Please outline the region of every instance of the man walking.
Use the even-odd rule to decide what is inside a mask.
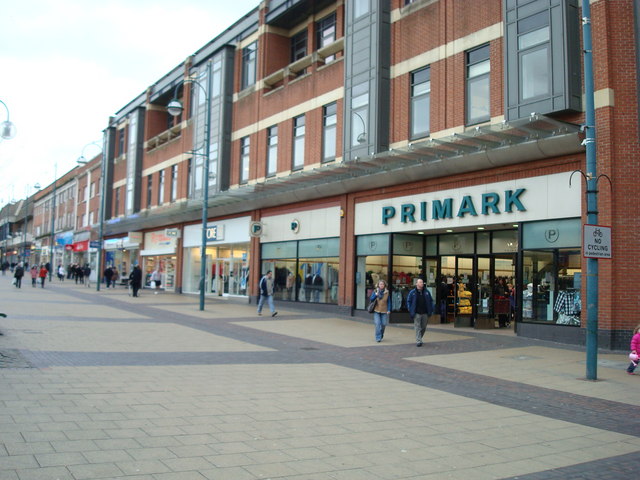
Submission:
[[[429,316],[431,316],[434,310],[434,306],[432,297],[430,293],[425,287],[423,279],[417,279],[415,288],[410,291],[407,298],[407,307],[414,323],[416,346],[421,347],[423,343],[422,341],[426,328]]]
[[[261,279],[259,283],[260,297],[258,304],[257,311],[258,315],[262,315],[261,313],[265,300],[267,301],[271,312],[271,316],[275,317],[278,313],[275,309],[273,298],[274,286],[274,282],[272,276],[272,272],[270,269]]]

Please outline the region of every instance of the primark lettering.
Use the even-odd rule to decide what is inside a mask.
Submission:
[[[455,216],[462,219],[467,215],[471,216],[499,214],[504,212],[509,213],[515,210],[523,212],[527,210],[519,197],[526,191],[525,187],[514,190],[505,190],[503,195],[497,192],[485,193],[478,198],[468,195],[464,196],[457,205],[454,198],[448,198],[437,200],[403,204],[397,209],[393,206],[382,206],[382,224],[387,225],[389,221],[398,215],[401,223],[414,223],[418,221],[427,221],[430,215],[431,220],[451,219]]]

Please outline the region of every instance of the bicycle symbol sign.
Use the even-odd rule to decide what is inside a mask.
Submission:
[[[612,259],[611,228],[597,225],[584,225],[583,236],[583,256],[589,258]]]

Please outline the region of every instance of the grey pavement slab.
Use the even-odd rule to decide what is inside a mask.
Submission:
[[[577,348],[519,338],[508,332],[489,333],[430,324],[424,347],[416,349],[410,326],[389,326],[382,344],[373,342],[373,325],[353,319],[279,306],[278,320],[255,316],[255,307],[229,299],[208,299],[204,313],[199,311],[195,297],[165,294],[129,298],[124,289],[96,291],[67,283],[18,291],[0,277],[0,301],[9,317],[0,320],[0,352],[10,360],[0,362],[0,479],[50,478],[77,479],[112,478],[167,480],[176,479],[290,479],[497,479],[626,478],[640,469],[640,422],[637,415],[640,395],[640,376],[625,375],[623,354],[602,354],[599,382],[584,381],[584,353]]]

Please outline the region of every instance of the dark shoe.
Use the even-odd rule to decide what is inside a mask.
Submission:
[[[416,345],[416,347],[420,347],[424,344],[421,342],[417,342]]]
[[[273,312],[271,316],[274,317],[279,313],[276,311],[277,312]]]

